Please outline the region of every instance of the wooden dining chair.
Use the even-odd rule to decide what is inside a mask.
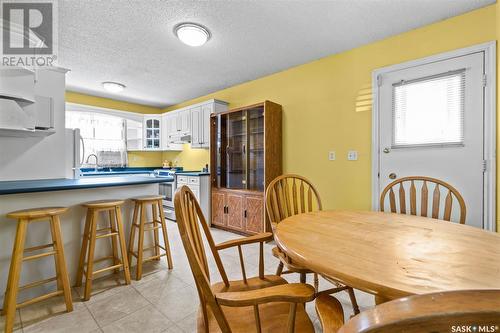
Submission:
[[[383,212],[385,208],[386,198],[388,194],[390,210],[393,213],[417,215],[450,221],[451,220],[453,201],[458,202],[459,208],[459,223],[464,225],[466,217],[466,207],[464,199],[458,191],[451,185],[441,180],[429,177],[419,176],[402,177],[394,181],[387,185],[380,196],[380,210]],[[440,216],[441,196],[441,187],[443,187],[446,193],[444,201],[444,207],[442,216]],[[417,213],[417,185],[420,189],[420,211]],[[429,199],[432,199],[432,206],[429,211]],[[429,194],[432,189],[432,198],[429,198]],[[398,193],[398,200],[396,200],[396,190]],[[406,200],[409,199],[409,208]],[[422,183],[421,188],[418,183]]]
[[[343,316],[340,303],[330,295],[322,295],[316,299],[316,309],[324,333],[396,333],[400,332],[411,333],[431,332],[436,333],[463,332],[499,332],[500,324],[500,290],[465,290],[463,291],[451,291],[412,296],[399,299],[378,305],[372,309],[363,312],[352,318],[344,326],[340,320]],[[332,303],[338,307],[333,308]]]
[[[174,202],[178,226],[183,244],[194,278],[198,292],[200,303],[200,308],[198,312],[197,331],[202,332],[314,332],[313,324],[305,311],[304,303],[314,300],[315,291],[312,286],[301,283],[288,284],[286,280],[276,275],[264,275],[264,242],[272,239],[272,233],[264,233],[215,244],[208,225],[195,196],[186,185],[176,191]],[[234,247],[238,249],[243,279],[236,281],[229,281],[218,251]],[[259,264],[259,276],[250,278],[246,277],[244,260],[242,254],[242,245],[259,243],[260,247]],[[223,281],[215,284],[210,284],[209,266],[202,238],[202,233],[208,243],[207,251],[211,252],[217,268]]]
[[[315,211],[322,210],[322,205],[319,193],[310,181],[303,176],[292,174],[286,174],[276,177],[268,186],[266,192],[266,208],[273,230],[276,224],[289,217],[295,215]],[[318,275],[314,272],[293,262],[293,260],[277,247],[273,247],[272,252],[279,262],[276,275],[281,276],[282,274],[295,273],[300,274],[300,282],[305,283],[307,274],[313,274],[315,291],[319,293],[319,288]],[[322,292],[334,293],[346,290],[349,295],[353,308],[355,314],[359,313],[359,310],[353,289],[349,286],[345,286],[330,278],[324,277],[326,280],[335,285],[336,287]]]

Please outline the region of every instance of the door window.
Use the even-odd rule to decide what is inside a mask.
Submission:
[[[393,84],[393,148],[400,147],[431,145],[463,144],[464,110],[465,69],[434,75],[408,81],[403,81]]]

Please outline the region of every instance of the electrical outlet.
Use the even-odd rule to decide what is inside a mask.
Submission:
[[[356,161],[358,159],[358,155],[357,151],[351,150],[352,151],[348,151],[347,158],[348,160],[352,161]]]
[[[332,161],[336,159],[335,151],[330,151],[328,154],[328,158],[331,162]]]

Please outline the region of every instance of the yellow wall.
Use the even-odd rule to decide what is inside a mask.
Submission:
[[[176,161],[176,166],[183,166],[184,170],[189,171],[202,170],[209,161],[209,149],[191,149],[190,144],[183,144],[183,152],[163,152],[162,159],[170,161]]]
[[[67,102],[106,108],[139,113],[146,114],[154,114],[163,112],[161,109],[153,107],[137,104],[120,101],[106,98],[99,97],[67,91],[65,97]]]
[[[252,104],[267,99],[282,104],[284,112],[283,117],[284,171],[298,173],[306,176],[317,184],[326,208],[367,209],[371,208],[371,110],[356,112],[355,101],[358,94],[370,86],[372,71],[378,68],[497,39],[496,4],[481,9],[345,52],[299,66],[265,77],[216,92],[166,109],[170,110],[212,98],[216,98],[230,103],[230,108]],[[347,150],[358,150],[358,161],[346,161]],[[327,161],[328,150],[336,151],[337,161]]]

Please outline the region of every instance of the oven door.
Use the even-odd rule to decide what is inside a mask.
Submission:
[[[164,213],[166,218],[172,220],[176,221],[174,207],[174,202],[175,182],[167,182],[165,183],[160,183],[159,186],[159,194],[163,196],[163,205]]]

